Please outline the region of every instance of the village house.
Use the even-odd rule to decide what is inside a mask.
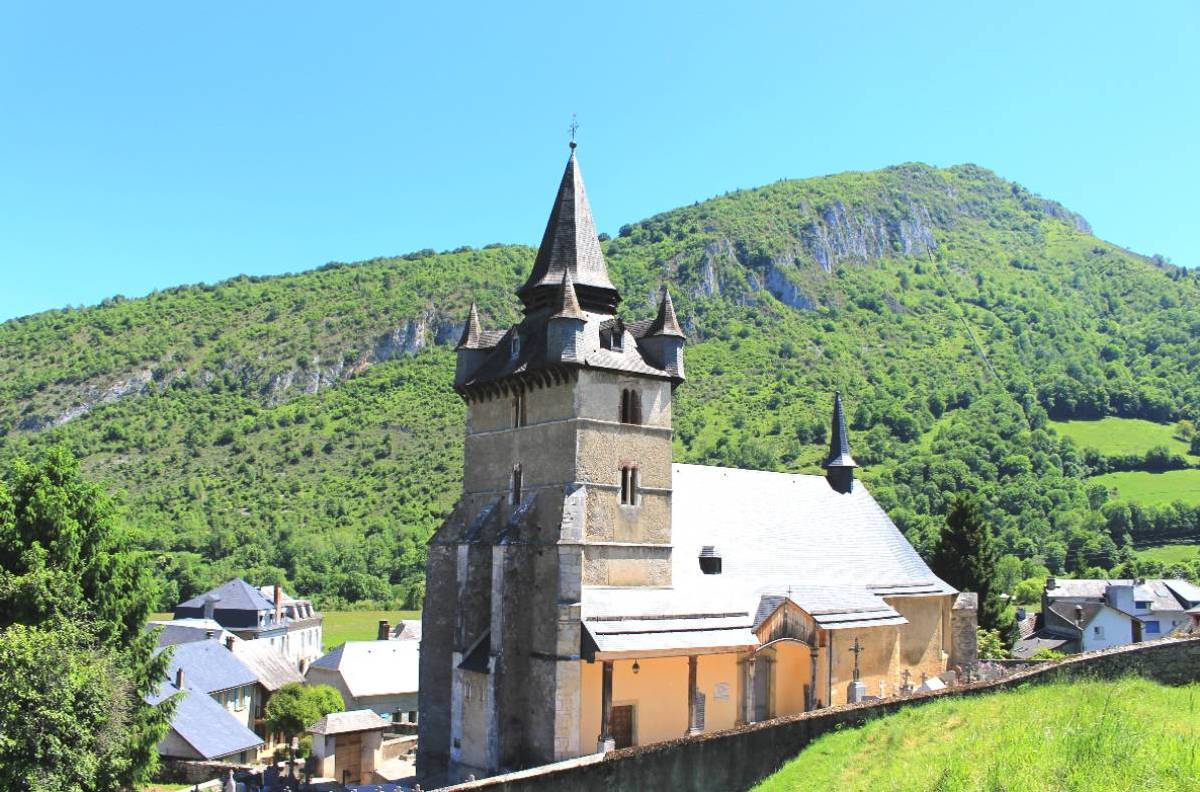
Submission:
[[[253,672],[235,658],[232,652],[218,640],[210,639],[174,645],[167,678],[148,700],[153,705],[180,694],[167,736],[158,745],[158,753],[165,758],[195,761],[220,761],[241,764],[254,762],[264,741],[252,729],[254,712],[258,703],[257,680]],[[232,636],[227,639],[232,642],[238,640]]]
[[[1043,591],[1040,613],[1027,618],[1020,614],[1021,638],[1014,643],[1012,653],[1015,658],[1029,658],[1044,650],[1074,653],[1157,638],[1192,625],[1190,610],[1200,606],[1200,587],[1183,580],[1153,579],[1066,579],[1050,577]]]
[[[418,717],[419,657],[419,641],[393,638],[388,623],[384,621],[379,624],[378,639],[373,641],[348,641],[337,647],[310,665],[305,677],[310,684],[329,684],[342,694],[348,710],[369,709],[392,723],[415,723]]]
[[[261,640],[274,647],[302,671],[321,654],[323,637],[323,617],[308,600],[296,599],[285,594],[280,586],[257,588],[238,578],[177,605],[174,610],[174,620],[205,619],[215,621],[223,628],[246,640]]]
[[[323,778],[330,778],[343,785],[376,782],[382,783],[392,780],[378,772],[383,769],[384,735],[390,724],[370,708],[328,714],[306,730],[312,735],[312,755],[314,763],[314,775]]]
[[[642,745],[865,698],[907,692],[956,664],[974,661],[975,603],[936,577],[856,477],[841,399],[835,395],[824,477],[672,463],[672,398],[684,379],[684,336],[669,293],[662,289],[653,319],[626,322],[615,312],[621,297],[608,276],[573,146],[532,272],[518,292],[525,314],[515,326],[487,331],[472,305],[459,345],[454,387],[467,404],[463,489],[456,507],[428,544],[426,598],[421,637],[418,772],[424,783],[490,774],[629,745]]]

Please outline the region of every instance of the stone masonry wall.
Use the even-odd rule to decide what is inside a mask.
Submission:
[[[676,740],[596,755],[446,788],[454,791],[521,792],[551,788],[565,792],[706,791],[746,789],[775,771],[816,738],[842,725],[854,725],[947,695],[973,695],[1011,688],[1023,684],[1091,677],[1116,678],[1134,673],[1169,685],[1200,681],[1200,636],[1184,639],[1167,639],[1084,654],[1015,673],[1005,679],[872,704],[843,706]]]

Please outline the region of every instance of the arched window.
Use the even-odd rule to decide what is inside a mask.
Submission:
[[[626,466],[621,468],[621,504],[634,506],[640,504],[640,496],[638,491],[639,481],[638,468],[635,466]]]
[[[520,503],[522,496],[522,471],[520,463],[513,465],[510,492],[510,503],[515,504]]]
[[[621,393],[620,418],[620,422],[630,424],[641,424],[642,420],[641,411],[641,400],[639,391],[635,389],[623,389]]]
[[[525,395],[523,391],[518,391],[512,400],[513,416],[513,425],[515,429],[526,425],[526,410]]]

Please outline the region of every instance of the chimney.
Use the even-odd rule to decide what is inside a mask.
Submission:
[[[378,629],[377,640],[390,640],[390,624],[388,620],[380,620],[378,623]]]
[[[279,584],[275,584],[274,589],[274,616],[277,623],[282,621],[282,589]]]
[[[213,619],[214,617],[215,603],[219,602],[221,598],[218,594],[210,593],[205,596],[203,610],[203,617],[206,619]]]
[[[1027,616],[1027,612],[1024,606],[1020,606],[1016,608],[1016,619],[1019,621],[1024,621]]]
[[[183,666],[177,668],[175,678],[175,687],[181,690],[184,689],[185,676]]]
[[[234,647],[235,637],[232,635],[230,635],[225,638],[225,645],[226,649],[232,652]]]
[[[205,635],[206,639],[211,639],[216,636],[216,632],[213,630],[206,630]]]
[[[1048,577],[1046,580],[1046,584],[1045,587],[1047,591],[1056,589],[1056,577]]]
[[[1078,629],[1083,630],[1083,609],[1081,604],[1075,604],[1075,615],[1076,625]]]

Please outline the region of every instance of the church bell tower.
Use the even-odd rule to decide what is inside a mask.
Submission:
[[[584,587],[668,586],[671,582],[671,411],[673,388],[684,380],[683,335],[669,292],[663,286],[653,319],[626,323],[616,313],[622,298],[608,274],[573,145],[532,270],[518,292],[524,316],[512,327],[486,331],[472,305],[458,346],[454,388],[467,404],[463,489],[455,509],[429,542],[421,656],[418,772],[424,783],[485,775],[590,753],[594,746],[580,746],[581,594]]]

